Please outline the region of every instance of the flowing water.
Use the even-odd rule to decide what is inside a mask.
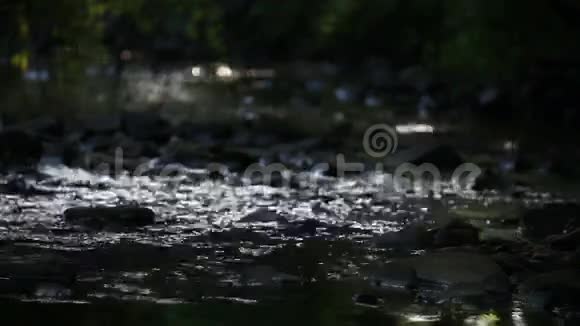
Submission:
[[[64,323],[90,325],[108,323],[158,325],[245,323],[249,324],[376,325],[567,325],[562,316],[546,312],[529,311],[517,298],[477,305],[460,302],[437,303],[421,301],[405,293],[377,293],[368,278],[371,274],[392,259],[423,254],[424,250],[409,250],[377,245],[375,239],[396,232],[413,223],[432,224],[453,209],[468,211],[471,207],[514,206],[513,198],[497,192],[483,194],[465,190],[453,190],[452,184],[443,184],[444,191],[434,195],[420,189],[406,192],[396,191],[384,184],[389,175],[379,170],[340,178],[326,176],[315,169],[301,173],[307,182],[299,184],[248,182],[240,172],[221,172],[217,177],[202,164],[196,169],[182,165],[173,166],[178,177],[164,175],[161,160],[153,159],[146,164],[144,172],[136,177],[122,170],[113,177],[80,168],[73,168],[57,163],[45,164],[16,178],[17,191],[3,191],[0,197],[0,298],[4,305],[4,319],[11,323],[32,322],[37,324],[48,318]],[[152,209],[156,215],[156,223],[143,227],[93,229],[65,222],[62,214],[67,208],[81,206],[112,206],[138,205]],[[333,156],[339,149],[329,145],[317,156],[289,151],[309,142],[287,147],[281,146],[285,163],[313,165],[323,157]],[[277,143],[275,137],[251,133],[235,135],[229,146],[244,147],[244,140],[259,148]],[[164,81],[173,92],[164,92],[185,102],[203,99],[202,95]],[[516,227],[496,228],[481,220],[485,233],[514,240],[518,233]],[[555,198],[549,194],[527,191],[522,205],[534,206]],[[33,314],[21,313],[32,309],[20,303],[75,303],[74,308],[36,306]],[[146,83],[134,81],[135,91],[142,97],[156,97]],[[0,175],[0,185],[14,184],[15,175]],[[212,142],[211,137],[199,136],[197,142]],[[303,129],[323,128],[312,122]]]

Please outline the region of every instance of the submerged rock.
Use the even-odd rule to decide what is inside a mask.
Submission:
[[[397,232],[388,232],[375,237],[373,240],[374,245],[381,248],[387,248],[406,249],[410,250],[427,248],[433,245],[433,240],[434,234],[423,225],[419,224],[413,224]]]
[[[566,233],[566,234],[550,236],[547,240],[551,247],[555,249],[566,250],[574,250],[580,247],[580,228],[570,232]]]
[[[539,208],[526,211],[521,218],[522,230],[524,236],[533,240],[544,240],[548,237],[554,235],[559,235],[573,230],[580,227],[580,205],[573,203],[552,203]]]
[[[150,208],[127,206],[117,206],[115,207],[81,207],[69,208],[64,212],[63,217],[68,223],[80,225],[96,229],[102,229],[110,227],[141,227],[155,223],[155,214]]]
[[[264,233],[259,232],[252,230],[244,228],[234,228],[220,231],[213,231],[209,233],[209,240],[213,242],[226,243],[232,243],[245,242],[258,243],[262,244],[266,243],[270,240],[268,236]]]
[[[464,161],[460,154],[452,147],[448,145],[435,143],[433,144],[424,144],[415,146],[395,152],[395,153],[386,157],[386,165],[392,168],[396,168],[405,163],[411,163],[417,165],[425,164],[425,163],[434,165],[440,172],[452,172],[461,165]]]
[[[534,276],[530,278],[520,285],[518,289],[519,294],[528,307],[539,309],[546,309],[551,310],[555,308],[571,308],[580,309],[580,271],[576,270],[562,270]]]
[[[274,211],[267,209],[259,209],[243,217],[238,221],[241,223],[272,223],[270,222],[284,223],[282,224],[288,223],[287,219],[282,216]]]
[[[468,223],[457,220],[453,220],[435,232],[434,245],[438,247],[447,247],[467,245],[474,245],[479,243],[479,236],[480,230]]]
[[[323,229],[328,227],[328,225],[318,220],[314,219],[305,219],[307,220],[292,222],[287,228],[282,231],[287,236],[292,236],[290,237],[299,236],[314,236],[318,233],[319,229]]]
[[[55,193],[48,190],[40,189],[34,186],[27,183],[24,179],[20,178],[12,179],[5,183],[0,183],[0,194],[17,195],[27,196],[46,195],[51,195]]]
[[[423,295],[436,300],[446,300],[459,297],[469,297],[507,294],[510,290],[510,285],[508,277],[496,263],[489,257],[474,253],[454,251],[428,253],[422,256],[399,259],[388,264],[384,267],[386,272],[381,280],[383,284],[394,284],[417,289],[419,295]]]
[[[380,272],[375,272],[369,279],[373,288],[392,290],[409,290],[414,287],[415,287],[418,282],[416,271],[414,267],[406,264],[389,263],[382,268]]]

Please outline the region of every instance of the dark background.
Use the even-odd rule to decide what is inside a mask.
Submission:
[[[336,70],[335,85],[347,84],[356,89],[355,100],[362,104],[368,94],[381,97],[383,106],[391,109],[411,103],[426,94],[435,99],[438,111],[466,112],[491,128],[497,126],[520,130],[516,133],[540,134],[542,139],[556,137],[550,143],[572,141],[579,115],[576,95],[580,80],[580,45],[577,41],[580,29],[580,3],[573,0],[498,1],[430,0],[319,0],[315,1],[227,0],[156,1],[152,0],[62,0],[48,1],[2,0],[0,5],[0,74],[3,85],[0,89],[0,106],[2,111],[24,111],[47,112],[54,107],[69,112],[88,105],[85,100],[104,84],[115,99],[119,83],[115,82],[130,65],[146,66],[156,72],[172,67],[197,63],[222,62],[245,67],[286,67],[295,63],[308,64],[304,70],[330,63]],[[88,83],[85,72],[90,65],[97,65],[107,71],[109,78],[80,92],[79,87]],[[290,98],[297,93],[303,97],[303,85],[289,84],[277,97]],[[31,78],[45,79],[32,95],[27,85]],[[314,106],[336,106],[331,102],[305,98]],[[491,90],[491,100],[482,100],[482,95]],[[401,96],[414,99],[401,104]],[[401,81],[402,74],[408,77],[406,83]],[[106,106],[124,106],[117,102]]]

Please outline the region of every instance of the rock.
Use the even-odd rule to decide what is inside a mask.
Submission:
[[[366,294],[359,294],[354,297],[354,303],[359,304],[367,306],[376,306],[383,303],[383,300],[382,300],[378,297],[374,295]]]
[[[228,243],[245,242],[259,243],[262,244],[267,243],[270,239],[266,234],[243,228],[234,228],[229,230],[209,232],[209,237],[210,241],[222,243],[224,242]]]
[[[409,290],[414,287],[415,287],[418,282],[417,275],[414,267],[405,264],[389,263],[382,268],[380,272],[376,272],[369,278],[370,284],[373,288],[379,289],[398,290]]]
[[[264,265],[258,265],[256,266],[250,266],[244,269],[241,274],[241,280],[244,285],[249,286],[266,286],[270,287],[285,284],[299,283],[300,277],[280,272],[270,266]]]
[[[405,163],[411,163],[416,165],[420,165],[425,163],[432,164],[442,173],[447,172],[451,172],[464,163],[464,161],[459,153],[452,147],[448,145],[435,143],[423,144],[404,149],[401,150],[387,156],[385,160],[386,165],[392,168],[396,168]]]
[[[480,241],[484,242],[493,243],[498,243],[513,242],[518,241],[520,237],[518,229],[515,227],[485,227],[480,230],[479,237]]]
[[[457,297],[498,295],[507,294],[510,290],[510,285],[508,277],[496,263],[489,257],[474,253],[454,251],[428,253],[422,256],[400,259],[386,265],[384,270],[404,271],[383,278],[383,282],[405,282],[406,287],[415,287],[420,295],[425,294],[436,300],[445,300]],[[414,281],[407,270],[409,268],[415,271],[416,278]]]
[[[476,283],[484,283],[491,279],[495,278],[502,279],[506,276],[498,265],[489,257],[473,253],[461,252],[437,252],[407,259],[407,264],[414,267],[418,278],[423,280],[435,282],[448,285]],[[495,290],[506,290],[506,288],[498,288]]]
[[[152,210],[148,208],[128,206],[117,206],[115,207],[81,207],[69,208],[63,213],[64,218],[68,223],[80,225],[96,229],[104,229],[110,227],[141,227],[155,223],[155,214]]]
[[[510,226],[517,227],[519,223],[522,212],[521,204],[513,203],[499,203],[486,204],[472,203],[465,207],[455,207],[449,210],[451,216],[456,219],[467,220],[472,224],[479,227],[488,227],[492,226],[497,227],[503,227]]]
[[[434,233],[428,230],[424,225],[418,224],[407,226],[407,227],[397,232],[390,232],[382,234],[374,238],[373,242],[376,247],[387,248],[408,249],[409,250],[426,248],[432,246]]]
[[[479,236],[480,230],[468,223],[457,220],[452,220],[451,222],[437,230],[434,239],[434,245],[438,247],[447,247],[467,245],[474,245],[479,243]]]
[[[548,237],[554,235],[559,235],[573,230],[580,227],[580,205],[573,203],[552,203],[536,209],[531,209],[525,212],[521,218],[521,224],[524,237],[534,240],[544,240]]]
[[[580,228],[568,233],[560,235],[554,235],[547,238],[547,241],[553,249],[564,250],[574,250],[580,247]]]
[[[29,185],[24,179],[20,178],[15,178],[10,180],[6,183],[0,183],[0,194],[18,195],[27,196],[46,195],[50,195],[55,193],[48,190],[40,189],[32,185]]]
[[[263,209],[259,209],[243,217],[238,221],[241,223],[266,223],[275,222],[284,224],[288,223],[287,219],[275,212],[265,208]]]
[[[493,259],[502,269],[505,272],[510,276],[510,279],[522,280],[522,277],[527,276],[530,270],[531,266],[529,262],[525,258],[518,254],[506,252],[498,252],[493,255]]]
[[[520,285],[518,289],[518,293],[521,297],[526,305],[531,308],[551,310],[555,308],[566,307],[580,308],[580,271],[576,270],[562,270],[534,276],[530,278]]]
[[[294,223],[283,232],[287,236],[304,236],[306,235],[311,236],[315,236],[317,233],[319,228],[326,228],[327,224],[315,219],[305,219],[307,220],[299,221]]]
[[[7,167],[19,165],[32,165],[38,163],[43,153],[43,145],[41,140],[32,134],[26,132],[14,130],[0,132],[0,166]]]

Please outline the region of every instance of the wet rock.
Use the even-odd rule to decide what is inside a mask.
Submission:
[[[409,290],[415,287],[418,282],[416,271],[414,267],[405,264],[389,263],[382,268],[380,272],[375,272],[369,279],[371,287],[382,290]]]
[[[27,183],[25,179],[19,178],[15,178],[10,180],[6,183],[0,183],[0,193],[4,194],[17,195],[27,196],[46,195],[50,195],[55,193],[48,190],[41,189]]]
[[[434,235],[432,231],[428,230],[426,226],[419,224],[411,225],[397,232],[389,232],[378,236],[373,239],[373,242],[375,246],[382,248],[413,249],[420,249],[429,247],[433,245]]]
[[[396,168],[405,163],[411,163],[417,165],[425,164],[426,163],[434,165],[441,173],[454,171],[459,166],[464,163],[464,161],[460,154],[451,146],[444,144],[433,143],[431,144],[423,144],[400,150],[386,157],[386,165],[392,168]]]
[[[43,150],[42,141],[32,134],[26,132],[15,130],[6,131],[0,132],[0,167],[7,167],[19,165],[30,165],[38,163],[41,157]]]
[[[252,167],[256,168],[256,163],[260,162],[260,156],[253,152],[241,149],[225,148],[222,146],[214,146],[209,149],[209,157],[208,157],[211,162],[217,162],[221,164],[224,164],[234,170],[247,171],[248,168]]]
[[[562,270],[534,276],[530,278],[520,285],[518,289],[518,293],[529,308],[546,309],[551,310],[555,308],[572,307],[577,309],[580,308],[580,272],[577,270]]]
[[[434,245],[438,247],[447,247],[469,245],[474,245],[479,243],[479,229],[468,223],[457,220],[452,220],[451,222],[437,230],[434,239]]]
[[[242,271],[241,276],[242,283],[248,286],[278,286],[284,284],[288,284],[297,283],[300,281],[300,277],[280,272],[270,266],[264,265],[259,265],[257,266],[251,266],[247,268]]]
[[[519,240],[520,238],[518,229],[515,227],[485,227],[480,230],[479,237],[480,241],[484,242],[493,243],[497,243],[514,242]]]
[[[361,295],[356,295],[354,298],[354,303],[369,306],[376,306],[383,303],[383,300],[382,300],[378,297],[374,295],[368,294],[359,294]]]
[[[498,252],[492,255],[494,260],[502,269],[505,272],[509,275],[511,280],[518,281],[522,281],[524,277],[528,275],[530,271],[530,264],[525,258],[520,255],[512,253],[506,252]]]
[[[243,228],[234,228],[228,230],[211,232],[209,235],[209,239],[214,242],[224,242],[228,243],[245,242],[259,243],[261,244],[269,242],[269,238],[266,234]]]
[[[503,295],[509,293],[510,285],[508,277],[492,259],[486,256],[474,253],[455,251],[429,253],[421,256],[400,259],[386,265],[384,269],[404,270],[408,267],[416,272],[416,278],[414,282],[407,271],[408,278],[401,278],[408,281],[407,287],[415,287],[420,294],[435,300],[446,300],[459,297],[466,297],[496,295]],[[390,277],[395,281],[400,282],[401,276],[397,272],[396,277]]]
[[[305,236],[303,235],[315,236],[320,228],[325,228],[327,225],[315,219],[306,219],[306,220],[293,223],[290,227],[285,230],[285,234],[288,236]]]
[[[544,240],[549,236],[556,235],[560,235],[566,232],[570,232],[575,229],[580,227],[580,205],[573,203],[551,203],[540,208],[528,210],[522,215],[521,220],[522,231],[524,236],[533,240]]]
[[[280,215],[274,211],[265,208],[263,209],[259,209],[243,217],[238,221],[241,223],[266,223],[275,222],[284,224],[288,223],[287,219]]]
[[[105,229],[111,227],[141,227],[155,223],[155,214],[150,208],[127,206],[117,206],[115,207],[81,207],[69,208],[64,212],[63,217],[68,223],[80,225],[96,229]]]
[[[580,228],[565,234],[551,236],[547,238],[547,242],[549,243],[552,248],[560,250],[574,250],[580,247]]]

